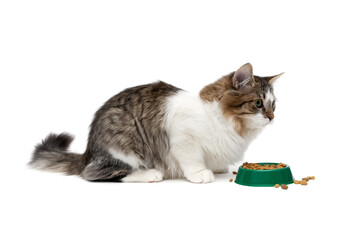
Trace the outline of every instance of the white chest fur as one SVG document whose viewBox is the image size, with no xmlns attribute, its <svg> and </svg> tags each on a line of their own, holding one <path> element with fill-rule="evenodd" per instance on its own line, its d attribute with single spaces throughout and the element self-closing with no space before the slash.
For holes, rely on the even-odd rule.
<svg viewBox="0 0 357 240">
<path fill-rule="evenodd" d="M 204 159 L 207 168 L 214 170 L 218 170 L 223 169 L 229 165 L 241 160 L 248 145 L 257 133 L 251 133 L 248 138 L 243 138 L 235 132 L 233 123 L 231 120 L 224 117 L 220 108 L 218 102 L 203 102 L 200 97 L 182 91 L 169 98 L 167 104 L 167 113 L 165 121 L 165 127 L 169 135 L 171 144 L 181 144 L 183 148 L 188 147 L 194 150 L 198 148 Z M 182 151 L 188 151 L 188 149 L 182 149 Z"/>
</svg>

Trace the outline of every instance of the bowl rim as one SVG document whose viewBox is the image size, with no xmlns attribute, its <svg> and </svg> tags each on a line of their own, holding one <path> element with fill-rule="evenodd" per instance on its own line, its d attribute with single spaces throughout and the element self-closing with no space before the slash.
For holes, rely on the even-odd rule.
<svg viewBox="0 0 357 240">
<path fill-rule="evenodd" d="M 290 167 L 289 165 L 284 163 L 286 166 L 287 167 L 277 169 L 263 170 L 249 169 L 241 167 L 244 166 L 242 165 L 244 164 L 240 165 L 238 170 L 243 169 L 245 171 L 261 171 L 266 172 L 281 171 L 284 169 L 289 169 Z M 276 164 L 276 165 L 280 163 L 268 162 L 258 162 L 258 164 Z"/>
</svg>

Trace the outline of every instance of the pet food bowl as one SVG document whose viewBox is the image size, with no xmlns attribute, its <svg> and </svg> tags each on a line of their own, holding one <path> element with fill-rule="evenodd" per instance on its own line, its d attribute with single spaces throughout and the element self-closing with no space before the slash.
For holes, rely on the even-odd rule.
<svg viewBox="0 0 357 240">
<path fill-rule="evenodd" d="M 243 168 L 242 165 L 239 167 L 235 182 L 236 183 L 241 185 L 257 187 L 268 187 L 273 186 L 276 184 L 285 184 L 285 185 L 293 183 L 294 179 L 291 171 L 289 166 L 285 164 L 287 167 L 277 169 L 267 170 L 256 170 Z M 261 165 L 272 164 L 277 165 L 279 163 L 270 163 L 266 162 L 264 163 L 257 163 Z"/>
</svg>

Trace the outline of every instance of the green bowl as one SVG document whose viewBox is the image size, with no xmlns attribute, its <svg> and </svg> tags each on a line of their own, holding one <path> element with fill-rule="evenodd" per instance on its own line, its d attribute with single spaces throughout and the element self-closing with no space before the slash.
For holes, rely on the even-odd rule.
<svg viewBox="0 0 357 240">
<path fill-rule="evenodd" d="M 293 183 L 294 179 L 291 172 L 290 168 L 287 164 L 285 168 L 266 170 L 258 170 L 246 169 L 241 166 L 239 167 L 235 182 L 236 183 L 241 185 L 257 187 L 270 187 L 276 184 L 285 184 L 285 185 Z M 279 163 L 270 163 L 264 162 L 266 163 L 259 163 L 260 165 L 273 164 L 277 165 Z"/>
</svg>

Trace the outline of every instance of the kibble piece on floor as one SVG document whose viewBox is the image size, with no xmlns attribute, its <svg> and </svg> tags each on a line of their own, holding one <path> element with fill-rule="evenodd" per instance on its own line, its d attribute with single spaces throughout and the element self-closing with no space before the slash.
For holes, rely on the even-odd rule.
<svg viewBox="0 0 357 240">
<path fill-rule="evenodd" d="M 236 175 L 238 173 L 235 171 L 231 172 Z"/>
<path fill-rule="evenodd" d="M 294 180 L 294 184 L 300 184 L 301 182 L 302 181 L 296 180 Z"/>
<path fill-rule="evenodd" d="M 275 184 L 274 186 L 275 188 L 279 188 L 280 185 L 279 184 Z"/>
<path fill-rule="evenodd" d="M 233 180 L 234 179 L 229 179 L 229 182 L 232 182 Z"/>
<path fill-rule="evenodd" d="M 285 190 L 288 189 L 288 186 L 283 184 L 282 183 L 281 188 Z"/>
<path fill-rule="evenodd" d="M 302 180 L 307 181 L 311 180 L 307 177 L 308 178 L 302 178 Z"/>
<path fill-rule="evenodd" d="M 303 180 L 301 181 L 301 185 L 308 185 L 307 181 Z"/>
<path fill-rule="evenodd" d="M 311 176 L 310 180 L 311 178 L 311 180 L 315 180 L 315 176 Z"/>
</svg>

